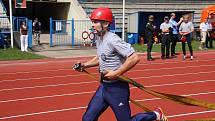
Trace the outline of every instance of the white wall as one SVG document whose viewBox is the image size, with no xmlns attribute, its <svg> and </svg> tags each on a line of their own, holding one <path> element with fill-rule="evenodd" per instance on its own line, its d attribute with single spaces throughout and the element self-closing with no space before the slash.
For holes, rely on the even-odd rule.
<svg viewBox="0 0 215 121">
<path fill-rule="evenodd" d="M 85 11 L 82 7 L 77 0 L 58 0 L 58 2 L 69 2 L 70 4 L 70 8 L 68 14 L 67 20 L 72 20 L 72 17 L 75 21 L 75 39 L 76 43 L 78 40 L 80 44 L 80 41 L 82 41 L 82 32 L 87 31 L 91 31 L 88 29 L 90 29 L 92 25 L 91 24 L 90 20 Z M 69 25 L 68 24 L 67 28 L 70 33 L 71 31 L 71 26 Z"/>
<path fill-rule="evenodd" d="M 58 2 L 69 2 L 70 4 L 70 9 L 68 15 L 68 20 L 71 20 L 73 18 L 77 20 L 89 20 L 89 18 L 88 18 L 86 13 L 82 7 L 77 0 L 58 0 Z"/>
</svg>

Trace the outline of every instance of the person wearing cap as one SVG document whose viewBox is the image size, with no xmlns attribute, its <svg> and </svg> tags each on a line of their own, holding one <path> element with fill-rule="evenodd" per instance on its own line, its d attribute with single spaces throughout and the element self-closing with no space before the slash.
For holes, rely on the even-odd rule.
<svg viewBox="0 0 215 121">
<path fill-rule="evenodd" d="M 73 68 L 80 71 L 86 68 L 97 66 L 99 66 L 99 72 L 101 73 L 101 77 L 100 84 L 96 92 L 93 96 L 87 108 L 87 109 L 82 118 L 82 121 L 97 121 L 102 113 L 109 107 L 112 109 L 116 117 L 117 121 L 151 121 L 158 120 L 167 121 L 167 120 L 160 107 L 156 109 L 156 110 L 152 112 L 140 113 L 132 117 L 130 108 L 129 103 L 130 92 L 128 83 L 124 82 L 118 80 L 118 76 L 122 75 L 135 66 L 140 60 L 138 56 L 134 50 L 129 43 L 127 43 L 115 34 L 109 31 L 109 27 L 112 22 L 112 11 L 108 8 L 96 8 L 92 13 L 90 18 L 92 22 L 92 25 L 96 38 L 97 55 L 92 59 L 84 63 L 79 64 L 82 68 Z"/>
<path fill-rule="evenodd" d="M 167 16 L 164 17 L 164 21 L 160 26 L 160 28 L 162 32 L 161 47 L 161 58 L 163 59 L 167 58 L 168 60 L 169 56 L 169 52 L 170 46 L 171 36 L 172 26 L 169 21 L 169 17 Z"/>
<path fill-rule="evenodd" d="M 186 58 L 186 47 L 185 49 L 186 43 L 187 42 L 189 48 L 190 54 L 190 58 L 191 60 L 195 59 L 193 57 L 193 51 L 191 41 L 192 32 L 194 31 L 194 27 L 192 22 L 190 21 L 189 20 L 189 16 L 187 15 L 186 14 L 183 18 L 183 22 L 181 24 L 179 28 L 179 33 L 181 36 L 186 38 L 186 42 L 184 41 L 182 43 L 183 59 L 184 61 Z"/>
<path fill-rule="evenodd" d="M 153 35 L 155 31 L 155 27 L 156 28 L 153 23 L 154 19 L 154 16 L 153 15 L 149 15 L 148 19 L 148 23 L 146 24 L 145 35 L 145 36 L 147 40 L 147 59 L 148 61 L 152 61 L 153 59 L 151 55 L 151 53 L 154 41 L 153 39 Z"/>
<path fill-rule="evenodd" d="M 178 28 L 178 26 L 182 23 L 183 19 L 181 16 L 180 21 L 176 22 L 175 20 L 176 16 L 175 13 L 171 13 L 171 17 L 169 22 L 170 22 L 173 28 L 172 35 L 171 50 L 171 56 L 173 56 L 174 57 L 176 53 L 175 50 L 175 46 L 176 48 L 177 41 L 179 41 Z"/>
</svg>

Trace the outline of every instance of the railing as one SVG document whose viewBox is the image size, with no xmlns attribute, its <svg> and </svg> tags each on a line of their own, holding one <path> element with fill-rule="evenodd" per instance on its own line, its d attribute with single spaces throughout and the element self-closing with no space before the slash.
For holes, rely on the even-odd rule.
<svg viewBox="0 0 215 121">
<path fill-rule="evenodd" d="M 0 16 L 0 32 L 3 33 L 10 33 L 10 26 L 9 17 L 7 16 Z"/>
</svg>

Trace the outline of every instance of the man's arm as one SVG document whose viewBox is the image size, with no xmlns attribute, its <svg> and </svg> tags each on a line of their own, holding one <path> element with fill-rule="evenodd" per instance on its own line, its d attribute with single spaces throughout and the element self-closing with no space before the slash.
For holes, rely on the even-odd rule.
<svg viewBox="0 0 215 121">
<path fill-rule="evenodd" d="M 179 23 L 178 21 L 177 26 L 179 26 L 183 21 L 183 17 L 181 17 Z"/>
<path fill-rule="evenodd" d="M 128 57 L 127 58 L 123 64 L 122 64 L 120 68 L 119 67 L 116 71 L 108 70 L 107 69 L 107 74 L 105 74 L 105 77 L 111 79 L 115 79 L 119 76 L 122 75 L 134 67 L 140 60 L 137 54 L 135 53 L 134 53 Z"/>
<path fill-rule="evenodd" d="M 97 56 L 94 57 L 94 58 L 82 64 L 84 65 L 81 65 L 85 68 L 89 68 L 92 67 L 100 65 L 99 64 L 99 60 Z"/>
<path fill-rule="evenodd" d="M 80 72 L 84 71 L 85 68 L 90 68 L 91 67 L 98 66 L 99 65 L 99 61 L 97 56 L 92 59 L 84 63 L 77 62 L 79 63 L 74 64 L 73 69 L 77 71 L 82 71 Z"/>
</svg>

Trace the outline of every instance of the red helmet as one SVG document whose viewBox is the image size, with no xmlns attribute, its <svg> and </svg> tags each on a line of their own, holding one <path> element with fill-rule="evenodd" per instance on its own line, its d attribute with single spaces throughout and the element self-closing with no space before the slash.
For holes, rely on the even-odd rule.
<svg viewBox="0 0 215 121">
<path fill-rule="evenodd" d="M 91 20 L 101 20 L 106 21 L 112 23 L 112 17 L 113 19 L 112 11 L 108 8 L 101 7 L 96 9 L 95 9 L 92 13 L 90 17 Z"/>
</svg>

